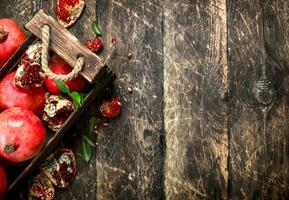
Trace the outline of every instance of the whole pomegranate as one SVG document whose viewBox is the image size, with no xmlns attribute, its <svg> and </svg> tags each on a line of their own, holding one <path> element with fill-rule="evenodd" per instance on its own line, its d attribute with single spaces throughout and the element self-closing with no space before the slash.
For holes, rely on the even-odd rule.
<svg viewBox="0 0 289 200">
<path fill-rule="evenodd" d="M 2 67 L 4 63 L 5 63 L 24 41 L 26 37 L 24 33 L 14 20 L 10 19 L 0 19 L 0 67 Z"/>
<path fill-rule="evenodd" d="M 24 108 L 28 110 L 30 110 L 37 114 L 41 114 L 42 109 L 43 110 L 45 102 L 45 96 L 46 90 L 42 87 L 37 87 L 28 89 L 17 87 L 14 83 L 15 72 L 12 72 L 7 75 L 4 78 L 0 83 L 0 110 L 4 110 L 8 108 L 15 107 L 19 107 Z"/>
<path fill-rule="evenodd" d="M 56 74 L 67 74 L 71 72 L 72 71 L 72 67 L 66 63 L 63 59 L 58 56 L 59 55 L 54 54 L 51 59 L 50 63 L 50 67 L 53 73 L 54 72 Z M 70 91 L 74 91 L 81 92 L 83 89 L 86 83 L 86 80 L 82 77 L 79 74 L 79 76 L 69 81 L 65 82 L 65 84 L 69 87 Z M 44 81 L 44 83 L 46 87 L 51 94 L 60 94 L 61 92 L 58 88 L 53 80 L 46 77 Z"/>
<path fill-rule="evenodd" d="M 45 142 L 46 132 L 45 128 L 40 119 L 32 112 L 28 110 L 19 107 L 15 107 L 6 110 L 0 114 L 0 155 L 7 160 L 16 163 L 25 161 L 30 159 L 34 157 L 39 153 L 43 146 Z"/>
<path fill-rule="evenodd" d="M 4 198 L 2 197 L 4 197 L 7 190 L 7 179 L 5 171 L 3 167 L 1 165 L 0 167 L 0 200 Z"/>
</svg>

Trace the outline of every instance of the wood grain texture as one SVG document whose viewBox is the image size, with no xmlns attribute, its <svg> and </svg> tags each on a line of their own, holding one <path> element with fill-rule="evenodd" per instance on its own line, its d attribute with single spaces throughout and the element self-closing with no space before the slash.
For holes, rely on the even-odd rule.
<svg viewBox="0 0 289 200">
<path fill-rule="evenodd" d="M 167 199 L 227 199 L 227 186 L 228 174 L 227 169 L 228 149 L 228 142 L 226 124 L 226 103 L 221 99 L 226 91 L 226 76 L 227 72 L 226 55 L 226 2 L 221 0 L 219 1 L 199 1 L 195 2 L 187 1 L 165 1 L 164 11 L 165 15 L 164 28 L 165 33 L 164 38 L 164 68 L 165 74 L 164 84 L 166 144 L 165 185 L 165 191 Z"/>
<path fill-rule="evenodd" d="M 86 0 L 86 7 L 82 16 L 70 30 L 82 43 L 96 35 L 90 30 L 91 23 L 98 16 L 103 35 L 105 48 L 101 55 L 119 75 L 116 85 L 116 95 L 120 95 L 123 103 L 121 116 L 111 121 L 110 126 L 102 130 L 98 137 L 98 149 L 89 165 L 79 159 L 78 175 L 68 190 L 58 191 L 57 199 L 221 199 L 289 199 L 288 146 L 288 116 L 289 31 L 288 24 L 289 3 L 285 0 L 205 0 L 201 1 L 183 0 L 142 1 L 120 0 Z M 31 11 L 41 8 L 55 17 L 55 1 L 37 0 L 16 0 L 0 1 L 0 17 L 12 16 L 22 24 L 25 24 Z M 115 36 L 118 44 L 113 48 L 111 40 Z M 133 59 L 128 61 L 127 56 L 129 52 L 133 52 Z M 70 134 L 75 134 L 79 129 L 74 129 Z M 77 145 L 71 142 L 72 148 L 76 149 Z M 132 87 L 132 95 L 128 91 L 128 87 Z"/>
<path fill-rule="evenodd" d="M 163 84 L 162 21 L 162 5 L 160 1 L 155 0 L 151 1 L 111 0 L 97 0 L 97 13 L 104 36 L 106 49 L 105 53 L 109 54 L 112 45 L 111 40 L 114 35 L 116 38 L 117 44 L 108 61 L 108 66 L 111 66 L 118 75 L 115 86 L 116 94 L 121 96 L 122 104 L 122 112 L 120 117 L 111 121 L 111 127 L 105 129 L 98 135 L 97 168 L 97 199 L 163 199 L 163 158 L 162 137 L 164 133 L 163 120 Z M 132 51 L 133 57 L 130 61 L 127 58 L 127 54 Z M 132 87 L 132 95 L 128 91 L 128 87 Z"/>
<path fill-rule="evenodd" d="M 288 1 L 251 1 L 230 1 L 229 6 L 229 55 L 230 105 L 229 125 L 230 133 L 230 195 L 232 199 L 288 199 L 288 146 L 288 43 Z M 256 97 L 256 88 L 260 89 Z M 267 82 L 264 86 L 264 81 Z"/>
</svg>

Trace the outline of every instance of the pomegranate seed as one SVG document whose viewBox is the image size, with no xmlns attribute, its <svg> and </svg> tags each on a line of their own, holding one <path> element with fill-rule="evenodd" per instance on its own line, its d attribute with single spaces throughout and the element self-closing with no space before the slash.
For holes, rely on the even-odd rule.
<svg viewBox="0 0 289 200">
<path fill-rule="evenodd" d="M 112 40 L 113 45 L 116 45 L 117 43 L 117 41 L 115 37 L 113 37 Z"/>
<path fill-rule="evenodd" d="M 103 45 L 101 39 L 97 38 L 96 38 L 92 40 L 88 40 L 86 43 L 86 46 L 92 51 L 96 53 L 102 52 L 100 51 L 103 49 Z"/>
<path fill-rule="evenodd" d="M 130 61 L 132 58 L 133 54 L 131 52 L 127 54 L 127 57 Z"/>
</svg>

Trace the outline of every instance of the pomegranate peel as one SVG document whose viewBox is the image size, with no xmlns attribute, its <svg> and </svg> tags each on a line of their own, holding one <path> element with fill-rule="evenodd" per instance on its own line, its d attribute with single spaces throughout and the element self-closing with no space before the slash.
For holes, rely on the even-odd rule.
<svg viewBox="0 0 289 200">
<path fill-rule="evenodd" d="M 2 67 L 4 63 L 6 63 L 13 54 L 24 41 L 26 37 L 26 36 L 22 29 L 21 28 L 14 20 L 10 19 L 0 19 L 0 67 Z"/>
<path fill-rule="evenodd" d="M 114 118 L 119 115 L 119 114 L 121 110 L 121 104 L 120 97 L 117 97 L 110 100 L 107 100 L 103 101 L 99 108 L 103 116 L 107 118 Z"/>
<path fill-rule="evenodd" d="M 3 199 L 7 191 L 7 177 L 4 169 L 0 164 L 0 200 Z"/>
<path fill-rule="evenodd" d="M 41 166 L 41 169 L 48 178 L 56 187 L 65 188 L 74 178 L 76 174 L 76 160 L 73 152 L 69 149 L 59 149 L 48 157 Z"/>
<path fill-rule="evenodd" d="M 9 32 L 5 31 L 3 26 L 1 24 L 0 27 L 0 42 L 1 42 L 5 41 L 8 36 Z"/>
<path fill-rule="evenodd" d="M 19 107 L 15 107 L 6 110 L 0 113 L 0 156 L 8 161 L 16 163 L 25 161 L 30 159 L 36 156 L 40 151 L 44 145 L 45 141 L 46 133 L 45 127 L 37 116 L 32 112 L 28 110 Z"/>
<path fill-rule="evenodd" d="M 3 110 L 14 107 L 20 107 L 25 109 L 30 110 L 37 114 L 42 114 L 44 105 L 45 103 L 45 96 L 46 92 L 44 88 L 42 87 L 37 87 L 28 89 L 19 87 L 15 85 L 14 81 L 15 75 L 16 72 L 12 72 L 8 74 L 0 81 L 0 110 L 4 111 Z"/>
<path fill-rule="evenodd" d="M 40 172 L 32 181 L 30 184 L 29 195 L 37 198 L 43 200 L 51 200 L 54 198 L 55 192 L 54 188 L 51 182 L 46 176 L 43 172 Z"/>
<path fill-rule="evenodd" d="M 73 25 L 80 16 L 83 10 L 85 5 L 84 0 L 58 0 L 57 2 L 56 11 L 57 19 L 59 23 L 65 27 L 69 27 L 69 26 Z"/>
<path fill-rule="evenodd" d="M 47 94 L 46 97 L 46 101 L 42 118 L 42 120 L 49 126 L 47 127 L 54 131 L 58 131 L 65 122 L 66 120 L 75 109 L 75 107 L 72 102 L 64 97 L 55 95 L 51 95 Z"/>
<path fill-rule="evenodd" d="M 29 46 L 21 60 L 18 66 L 14 79 L 14 84 L 19 87 L 28 89 L 36 87 L 41 87 L 43 83 L 45 74 L 42 71 L 40 63 L 41 55 L 41 51 L 42 47 L 40 42 L 38 42 L 34 44 Z"/>
</svg>

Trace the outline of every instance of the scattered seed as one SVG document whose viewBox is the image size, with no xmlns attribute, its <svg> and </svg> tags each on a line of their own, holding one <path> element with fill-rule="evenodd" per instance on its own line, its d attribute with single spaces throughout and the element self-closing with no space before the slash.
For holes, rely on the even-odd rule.
<svg viewBox="0 0 289 200">
<path fill-rule="evenodd" d="M 131 52 L 127 54 L 127 57 L 130 61 L 132 58 L 133 54 Z"/>
<path fill-rule="evenodd" d="M 133 91 L 131 87 L 128 87 L 128 91 L 131 95 Z"/>
<path fill-rule="evenodd" d="M 115 37 L 113 37 L 112 40 L 113 45 L 116 45 L 117 43 L 117 41 Z"/>
</svg>

